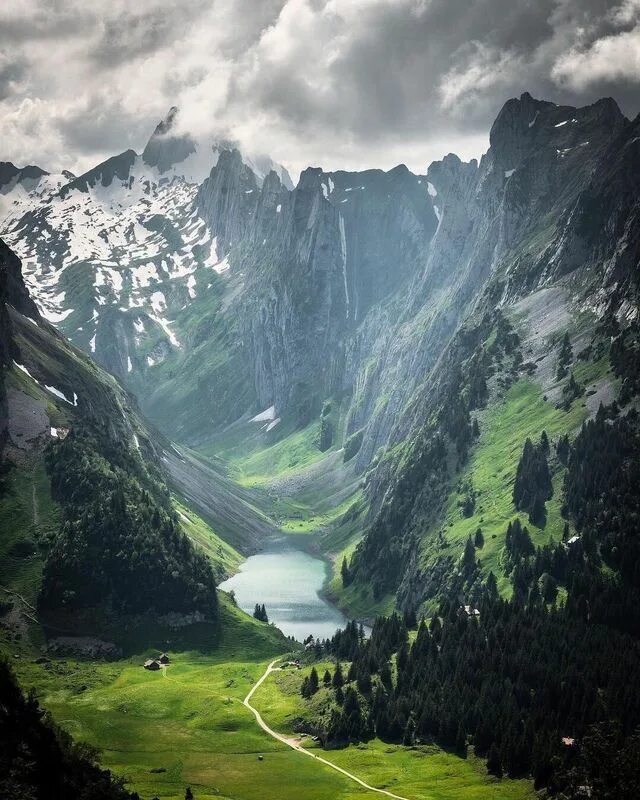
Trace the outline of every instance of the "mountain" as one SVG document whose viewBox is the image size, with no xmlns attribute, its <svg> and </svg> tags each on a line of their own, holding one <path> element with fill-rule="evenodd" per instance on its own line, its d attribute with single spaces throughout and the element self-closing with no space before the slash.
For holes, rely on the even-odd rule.
<svg viewBox="0 0 640 800">
<path fill-rule="evenodd" d="M 26 287 L 16 257 L 1 249 L 4 488 L 19 499 L 18 535 L 4 543 L 8 566 L 2 578 L 54 626 L 72 614 L 86 626 L 145 615 L 216 621 L 215 570 L 186 538 L 180 503 L 188 501 L 216 529 L 197 541 L 230 560 L 259 546 L 261 535 L 311 532 L 307 544 L 332 560 L 326 593 L 347 612 L 375 623 L 368 639 L 355 623 L 313 652 L 351 665 L 320 682 L 310 673 L 299 686 L 305 705 L 296 725 L 334 747 L 377 737 L 397 746 L 435 742 L 464 756 L 471 741 L 493 776 L 533 777 L 535 784 L 577 799 L 598 782 L 596 752 L 616 752 L 617 783 L 633 785 L 640 709 L 635 679 L 640 665 L 640 551 L 637 538 L 640 431 L 639 215 L 640 119 L 627 120 L 610 98 L 579 109 L 538 100 L 527 93 L 506 103 L 491 128 L 489 151 L 467 164 L 451 153 L 418 176 L 405 168 L 351 172 L 306 168 L 294 188 L 271 162 L 247 158 L 232 142 L 204 147 L 183 130 L 175 110 L 158 126 L 141 156 L 127 150 L 4 219 L 8 238 L 25 257 Z M 38 314 L 37 304 L 73 342 L 71 346 Z"/>
<path fill-rule="evenodd" d="M 121 615 L 181 613 L 215 621 L 217 606 L 213 566 L 183 531 L 183 521 L 172 505 L 162 458 L 163 447 L 169 447 L 144 422 L 133 400 L 114 379 L 68 343 L 40 315 L 23 282 L 18 259 L 0 239 L 0 328 L 2 332 L 0 395 L 2 405 L 0 450 L 3 529 L 11 532 L 2 539 L 2 582 L 5 590 L 39 614 L 41 623 L 68 630 L 106 631 Z M 218 542 L 210 531 L 211 546 Z"/>
<path fill-rule="evenodd" d="M 606 369 L 613 370 L 613 351 L 603 334 L 604 319 L 614 318 L 632 348 L 637 324 L 637 200 L 629 185 L 638 166 L 637 122 L 626 122 L 612 101 L 602 101 L 585 109 L 569 109 L 523 97 L 506 104 L 491 130 L 491 148 L 479 166 L 466 167 L 451 157 L 430 167 L 428 175 L 444 205 L 441 226 L 433 242 L 433 260 L 424 277 L 426 287 L 445 284 L 450 302 L 440 305 L 428 331 L 430 337 L 440 336 L 447 318 L 458 310 L 461 326 L 440 349 L 422 387 L 395 422 L 389 444 L 397 453 L 372 475 L 368 491 L 372 501 L 372 535 L 366 537 L 356 557 L 354 573 L 367 585 L 377 582 L 367 566 L 374 552 L 381 571 L 378 591 L 403 583 L 402 601 L 413 605 L 434 591 L 433 576 L 441 574 L 455 536 L 481 525 L 492 484 L 467 457 L 474 452 L 473 420 L 481 427 L 488 410 L 513 396 L 515 386 L 529 386 L 532 402 L 540 398 L 557 413 L 550 421 L 558 431 L 574 436 L 582 420 L 595 414 L 600 403 L 611 403 L 620 390 Z M 565 334 L 572 343 L 571 367 L 585 379 L 579 392 L 568 388 L 569 370 L 557 371 L 560 345 Z M 502 543 L 508 520 L 517 509 L 508 506 L 492 520 L 491 535 L 499 536 L 496 551 Z M 458 505 L 468 493 L 481 513 L 470 513 L 462 525 Z M 437 267 L 454 259 L 466 269 L 442 277 Z M 389 547 L 398 551 L 398 571 L 389 568 Z M 539 409 L 528 421 L 542 427 L 547 416 Z M 432 536 L 429 557 L 417 555 Z M 482 497 L 477 484 L 482 479 L 486 491 Z M 452 214 L 448 214 L 451 198 L 456 198 Z M 594 218 L 594 197 L 600 218 Z M 484 572 L 497 565 L 489 560 Z M 560 536 L 558 528 L 545 536 Z M 452 469 L 451 448 L 456 458 Z"/>
<path fill-rule="evenodd" d="M 34 188 L 33 168 L 7 170 L 11 198 L 20 187 L 19 199 L 0 208 L 0 232 L 23 260 L 25 280 L 37 297 L 44 316 L 113 373 L 125 379 L 131 371 L 143 373 L 182 344 L 172 329 L 172 316 L 194 296 L 198 276 L 225 271 L 224 253 L 219 251 L 195 205 L 197 186 L 207 176 L 228 143 L 197 142 L 188 135 L 175 133 L 180 114 L 174 108 L 158 126 L 141 155 L 129 149 L 77 177 L 67 174 L 63 181 L 40 175 L 38 186 L 46 183 L 47 191 Z M 274 169 L 287 186 L 292 186 L 287 171 L 262 155 L 246 159 L 259 183 Z"/>
<path fill-rule="evenodd" d="M 46 202 L 69 181 L 75 178 L 73 174 L 67 171 L 57 174 L 50 174 L 38 166 L 32 165 L 20 168 L 9 162 L 0 162 L 0 219 L 15 219 L 21 217 L 25 212 L 41 202 Z"/>
<path fill-rule="evenodd" d="M 582 413 L 551 420 L 558 430 L 574 436 L 581 421 L 618 395 L 618 388 L 603 370 L 602 318 L 614 314 L 618 325 L 633 328 L 637 304 L 635 272 L 637 206 L 632 185 L 637 171 L 637 122 L 628 122 L 610 98 L 580 109 L 537 100 L 526 93 L 506 103 L 490 131 L 490 148 L 478 164 L 449 155 L 419 176 L 402 167 L 353 173 L 307 168 L 293 189 L 273 169 L 264 175 L 232 145 L 218 148 L 207 176 L 193 170 L 203 151 L 180 127 L 175 109 L 156 129 L 141 157 L 129 150 L 66 185 L 50 203 L 15 222 L 11 234 L 25 253 L 32 287 L 43 308 L 55 297 L 59 327 L 126 383 L 163 434 L 232 462 L 241 472 L 272 449 L 296 452 L 287 470 L 260 479 L 273 501 L 282 495 L 307 496 L 322 474 L 322 489 L 310 503 L 311 512 L 356 499 L 339 554 L 352 557 L 352 586 L 334 588 L 345 604 L 375 604 L 399 591 L 398 602 L 409 606 L 425 601 L 433 590 L 432 576 L 451 569 L 475 515 L 456 518 L 458 506 L 482 505 L 473 459 L 486 407 L 508 401 L 514 386 L 523 387 L 554 409 L 577 402 L 580 395 L 555 368 L 560 340 L 569 335 L 576 374 L 585 372 L 590 384 Z M 492 523 L 497 546 L 483 573 L 494 565 L 511 509 L 506 505 Z M 575 362 L 577 351 L 598 353 Z"/>
</svg>

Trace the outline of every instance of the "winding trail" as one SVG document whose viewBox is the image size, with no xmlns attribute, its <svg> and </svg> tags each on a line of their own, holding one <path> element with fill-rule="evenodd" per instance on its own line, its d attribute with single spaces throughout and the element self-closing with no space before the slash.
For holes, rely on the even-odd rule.
<svg viewBox="0 0 640 800">
<path fill-rule="evenodd" d="M 410 799 L 396 794 L 389 791 L 371 786 L 353 774 L 322 757 L 317 755 L 301 746 L 297 741 L 289 739 L 270 728 L 263 719 L 258 711 L 251 705 L 250 701 L 254 693 L 274 670 L 276 664 L 282 659 L 278 658 L 269 664 L 265 672 L 253 686 L 243 701 L 243 705 L 253 713 L 259 726 L 271 737 L 297 751 L 320 762 L 345 776 L 367 790 L 398 800 L 408 800 Z"/>
</svg>

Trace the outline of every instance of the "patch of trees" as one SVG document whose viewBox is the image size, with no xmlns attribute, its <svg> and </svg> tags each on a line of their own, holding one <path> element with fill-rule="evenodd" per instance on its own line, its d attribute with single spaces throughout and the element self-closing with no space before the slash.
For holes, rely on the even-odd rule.
<svg viewBox="0 0 640 800">
<path fill-rule="evenodd" d="M 567 375 L 568 367 L 572 362 L 573 358 L 573 351 L 568 332 L 566 332 L 562 340 L 560 348 L 556 378 L 559 382 Z"/>
<path fill-rule="evenodd" d="M 578 533 L 572 537 L 567 523 L 562 540 L 536 549 L 525 527 L 515 519 L 507 529 L 506 548 L 513 591 L 511 599 L 499 597 L 495 577 L 490 574 L 476 601 L 478 613 L 462 608 L 457 589 L 444 598 L 428 626 L 422 620 L 415 641 L 409 646 L 405 621 L 396 615 L 376 621 L 370 639 L 362 638 L 354 622 L 325 645 L 325 650 L 342 662 L 351 662 L 345 679 L 335 691 L 335 707 L 326 728 L 326 745 L 335 746 L 376 736 L 391 742 L 434 741 L 463 755 L 469 743 L 487 760 L 487 770 L 498 776 L 533 776 L 537 787 L 547 787 L 563 798 L 586 798 L 583 786 L 592 787 L 591 797 L 636 797 L 639 778 L 640 672 L 640 557 L 637 528 L 640 511 L 640 420 L 634 411 L 621 418 L 614 407 L 600 410 L 594 420 L 585 424 L 568 454 L 564 510 Z M 557 606 L 559 587 L 563 587 L 567 599 Z M 471 562 L 474 542 L 470 539 L 467 545 Z"/>
<path fill-rule="evenodd" d="M 118 613 L 132 614 L 153 611 L 158 613 L 200 611 L 211 620 L 217 613 L 216 587 L 212 568 L 204 555 L 196 551 L 189 539 L 182 532 L 165 487 L 150 478 L 141 464 L 126 459 L 116 446 L 90 435 L 71 432 L 66 439 L 51 446 L 46 455 L 46 465 L 51 478 L 52 496 L 63 506 L 63 524 L 47 556 L 39 600 L 40 610 L 65 609 L 69 611 L 85 608 L 98 607 Z"/>
<path fill-rule="evenodd" d="M 329 747 L 377 737 L 390 742 L 412 744 L 416 741 L 434 741 L 463 755 L 470 741 L 478 754 L 488 759 L 488 770 L 513 777 L 533 775 L 538 787 L 551 785 L 565 755 L 563 736 L 580 740 L 592 724 L 617 718 L 625 735 L 630 735 L 640 721 L 640 696 L 632 676 L 640 675 L 640 646 L 638 641 L 585 618 L 577 601 L 562 609 L 548 608 L 535 591 L 523 604 L 519 598 L 508 601 L 487 589 L 479 605 L 479 617 L 466 615 L 455 600 L 444 602 L 428 628 L 422 621 L 415 642 L 409 647 L 405 628 L 397 616 L 375 624 L 371 638 L 358 644 L 345 684 L 336 689 L 336 704 L 324 735 Z M 395 653 L 395 678 L 390 663 Z"/>
<path fill-rule="evenodd" d="M 640 438 L 637 412 L 633 409 L 625 416 L 617 416 L 615 407 L 601 407 L 594 420 L 584 423 L 572 447 L 564 485 L 565 495 L 565 512 L 573 518 L 577 529 L 581 534 L 582 547 L 596 564 L 600 558 L 610 567 L 618 572 L 628 584 L 640 587 L 640 538 L 637 530 L 640 511 Z"/>
<path fill-rule="evenodd" d="M 96 751 L 88 745 L 74 743 L 70 735 L 56 726 L 40 707 L 34 695 L 24 696 L 6 662 L 0 659 L 0 797 L 24 800 L 47 800 L 51 798 L 90 798 L 94 800 L 138 800 L 138 793 L 130 793 L 124 787 L 123 782 L 98 766 Z"/>
<path fill-rule="evenodd" d="M 547 434 L 543 431 L 539 444 L 535 444 L 527 437 L 517 469 L 513 492 L 513 499 L 515 507 L 519 510 L 528 512 L 530 522 L 540 527 L 544 526 L 546 516 L 545 501 L 551 498 L 553 492 L 550 472 L 548 464 L 549 444 Z"/>
<path fill-rule="evenodd" d="M 268 615 L 266 609 L 265 604 L 256 603 L 253 614 L 254 618 L 262 622 L 267 623 L 269 622 Z"/>
<path fill-rule="evenodd" d="M 562 390 L 562 402 L 560 405 L 563 410 L 567 411 L 570 409 L 572 402 L 584 394 L 584 387 L 577 382 L 574 376 L 573 372 L 571 372 L 569 379 Z"/>
<path fill-rule="evenodd" d="M 586 800 L 591 797 L 600 800 L 634 800 L 640 796 L 640 728 L 626 739 L 619 724 L 607 722 L 590 726 L 587 733 L 581 741 L 572 745 L 569 754 L 554 780 L 553 790 L 561 797 L 570 800 Z"/>
<path fill-rule="evenodd" d="M 312 667 L 310 674 L 304 678 L 301 687 L 301 693 L 304 698 L 308 698 L 316 694 L 319 688 L 319 677 L 316 668 Z"/>
</svg>

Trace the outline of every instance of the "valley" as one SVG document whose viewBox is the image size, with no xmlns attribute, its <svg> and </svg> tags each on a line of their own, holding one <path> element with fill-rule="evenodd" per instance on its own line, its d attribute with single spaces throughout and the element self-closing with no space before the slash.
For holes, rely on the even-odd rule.
<svg viewBox="0 0 640 800">
<path fill-rule="evenodd" d="M 636 532 L 640 462 L 640 336 L 638 306 L 640 119 L 628 120 L 610 97 L 582 107 L 557 105 L 525 93 L 506 102 L 491 128 L 489 149 L 478 162 L 449 154 L 417 175 L 406 168 L 342 172 L 306 167 L 295 187 L 284 167 L 226 141 L 197 141 L 182 129 L 177 108 L 159 123 L 141 154 L 128 149 L 78 176 L 4 165 L 0 214 L 0 528 L 0 650 L 20 682 L 73 740 L 99 749 L 99 763 L 143 799 L 182 800 L 189 785 L 197 798 L 373 798 L 382 792 L 407 800 L 528 800 L 540 793 L 577 800 L 597 762 L 588 747 L 615 740 L 615 753 L 635 753 L 640 700 L 633 680 L 640 668 L 640 553 Z M 167 650 L 171 664 L 152 672 L 141 665 Z"/>
</svg>

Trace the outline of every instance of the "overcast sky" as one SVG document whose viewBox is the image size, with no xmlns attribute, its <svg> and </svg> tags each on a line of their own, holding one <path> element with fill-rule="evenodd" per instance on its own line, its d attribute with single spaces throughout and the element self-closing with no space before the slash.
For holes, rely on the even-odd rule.
<svg viewBox="0 0 640 800">
<path fill-rule="evenodd" d="M 424 171 L 429 162 L 452 151 L 467 159 L 486 150 L 489 126 L 505 100 L 525 92 L 560 103 L 587 104 L 604 95 L 612 95 L 629 117 L 640 112 L 640 0 L 285 0 L 4 0 L 0 5 L 0 160 L 38 164 L 49 170 L 70 169 L 77 173 L 129 147 L 141 151 L 152 130 L 171 105 L 179 105 L 181 124 L 196 136 L 226 135 L 254 152 L 265 152 L 289 167 L 294 176 L 306 165 L 340 168 L 390 167 L 402 161 L 415 171 Z"/>
</svg>

